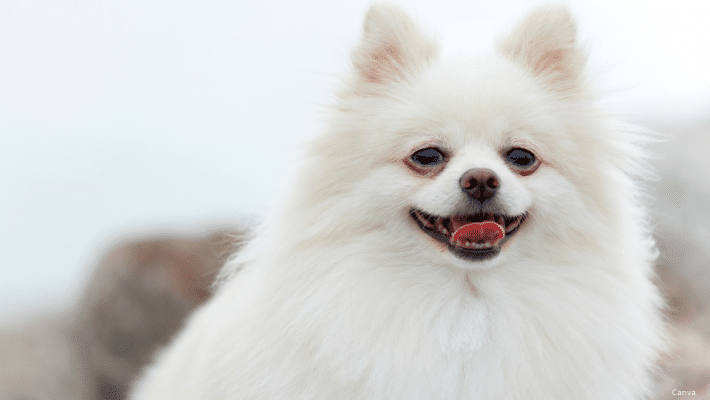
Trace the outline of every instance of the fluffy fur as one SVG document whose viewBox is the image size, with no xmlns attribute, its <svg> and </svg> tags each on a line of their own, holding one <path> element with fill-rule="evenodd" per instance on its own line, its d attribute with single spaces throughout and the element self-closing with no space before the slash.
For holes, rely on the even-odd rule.
<svg viewBox="0 0 710 400">
<path fill-rule="evenodd" d="M 529 399 L 640 399 L 652 392 L 654 361 L 665 346 L 662 301 L 652 281 L 655 254 L 637 181 L 646 171 L 636 135 L 598 110 L 584 77 L 585 58 L 576 41 L 576 26 L 566 9 L 553 8 L 536 9 L 486 60 L 438 60 L 436 46 L 397 8 L 374 5 L 367 14 L 362 40 L 352 54 L 353 73 L 339 95 L 326 132 L 312 140 L 299 166 L 251 242 L 225 267 L 223 284 L 214 298 L 191 318 L 189 324 L 138 384 L 134 399 Z M 409 213 L 415 209 L 437 217 L 487 211 L 527 217 L 513 237 L 500 246 L 499 253 L 484 257 L 462 257 L 424 231 Z M 476 205 L 461 189 L 461 178 L 468 170 L 485 169 L 495 172 L 499 183 L 494 198 Z M 505 158 L 511 148 L 526 148 L 541 162 L 538 170 L 525 176 Z M 433 146 L 446 154 L 446 160 L 434 168 L 411 165 L 414 152 Z"/>
</svg>

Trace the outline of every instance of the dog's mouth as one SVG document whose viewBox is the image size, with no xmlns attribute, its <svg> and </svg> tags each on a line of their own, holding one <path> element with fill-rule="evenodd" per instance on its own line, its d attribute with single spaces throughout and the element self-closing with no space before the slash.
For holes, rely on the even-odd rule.
<svg viewBox="0 0 710 400">
<path fill-rule="evenodd" d="M 493 213 L 481 213 L 462 215 L 453 215 L 446 217 L 440 217 L 428 214 L 420 210 L 412 209 L 410 214 L 420 228 L 435 240 L 447 246 L 449 250 L 458 257 L 471 260 L 482 260 L 497 256 L 501 249 L 501 245 L 511 238 L 518 230 L 527 217 L 527 212 L 517 216 L 509 216 Z"/>
</svg>

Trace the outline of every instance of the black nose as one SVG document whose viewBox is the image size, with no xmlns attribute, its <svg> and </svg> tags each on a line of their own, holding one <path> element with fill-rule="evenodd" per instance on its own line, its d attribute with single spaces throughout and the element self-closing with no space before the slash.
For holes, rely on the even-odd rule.
<svg viewBox="0 0 710 400">
<path fill-rule="evenodd" d="M 482 204 L 494 196 L 499 185 L 499 178 L 492 170 L 480 168 L 482 169 L 472 169 L 465 172 L 460 179 L 460 185 L 462 190 L 473 200 L 477 201 Z"/>
</svg>

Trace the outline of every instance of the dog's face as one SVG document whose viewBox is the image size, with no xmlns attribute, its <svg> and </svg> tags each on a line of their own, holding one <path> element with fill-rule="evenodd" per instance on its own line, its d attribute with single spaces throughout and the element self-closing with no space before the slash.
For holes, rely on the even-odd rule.
<svg viewBox="0 0 710 400">
<path fill-rule="evenodd" d="M 544 9 L 532 14 L 501 44 L 493 58 L 473 61 L 438 61 L 436 48 L 399 10 L 386 7 L 373 7 L 366 18 L 363 40 L 353 53 L 354 77 L 341 94 L 330 133 L 312 149 L 315 162 L 308 185 L 310 204 L 317 204 L 307 221 L 337 220 L 337 229 L 349 230 L 346 235 L 378 229 L 386 231 L 392 248 L 408 248 L 408 254 L 425 257 L 443 257 L 447 262 L 469 270 L 493 267 L 511 251 L 532 253 L 551 246 L 549 238 L 575 238 L 575 230 L 591 224 L 583 219 L 596 196 L 603 196 L 603 144 L 608 139 L 598 135 L 580 84 L 584 58 L 576 46 L 575 25 L 565 10 Z M 327 218 L 323 210 L 327 209 L 338 218 Z"/>
<path fill-rule="evenodd" d="M 516 143 L 509 139 L 495 147 L 481 143 L 468 143 L 454 148 L 449 140 L 425 141 L 401 161 L 405 167 L 421 180 L 409 214 L 418 227 L 435 242 L 435 246 L 449 251 L 457 257 L 472 261 L 483 261 L 498 256 L 502 247 L 518 232 L 526 221 L 533 198 L 520 177 L 532 175 L 540 166 L 543 160 L 530 148 L 536 148 L 531 144 Z"/>
<path fill-rule="evenodd" d="M 379 127 L 378 144 L 371 147 L 383 149 L 375 166 L 388 165 L 380 177 L 380 183 L 387 175 L 390 185 L 371 183 L 372 187 L 379 186 L 380 196 L 391 199 L 388 203 L 400 205 L 396 214 L 404 218 L 409 226 L 402 230 L 424 251 L 429 250 L 452 263 L 466 269 L 488 268 L 499 263 L 505 253 L 519 241 L 532 245 L 540 236 L 530 237 L 533 231 L 529 227 L 568 207 L 579 195 L 574 185 L 558 171 L 557 153 L 564 153 L 564 147 L 576 147 L 572 139 L 565 137 L 560 121 L 553 97 L 518 70 L 494 60 L 476 65 L 462 66 L 438 64 L 407 82 L 408 92 L 393 98 L 380 99 L 382 108 L 389 108 L 387 115 L 378 115 L 375 125 Z M 560 204 L 549 209 L 552 203 Z M 405 107 L 394 105 L 404 103 Z"/>
</svg>

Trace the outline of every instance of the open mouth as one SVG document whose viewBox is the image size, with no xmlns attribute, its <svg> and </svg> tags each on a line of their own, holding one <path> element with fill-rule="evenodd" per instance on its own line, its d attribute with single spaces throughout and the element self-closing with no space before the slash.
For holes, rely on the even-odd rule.
<svg viewBox="0 0 710 400">
<path fill-rule="evenodd" d="M 409 213 L 421 229 L 434 239 L 447 246 L 450 251 L 459 257 L 471 260 L 481 260 L 494 257 L 499 253 L 502 245 L 514 235 L 527 217 L 527 213 L 516 216 L 509 216 L 492 213 L 482 213 L 463 215 L 453 215 L 446 217 L 440 217 L 428 214 L 420 210 L 413 209 Z"/>
</svg>

